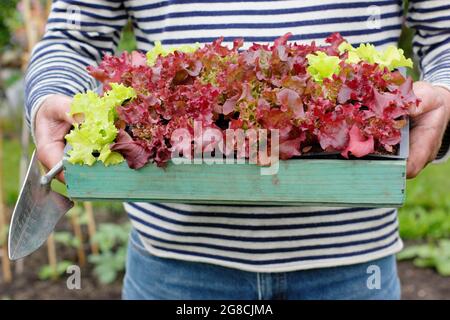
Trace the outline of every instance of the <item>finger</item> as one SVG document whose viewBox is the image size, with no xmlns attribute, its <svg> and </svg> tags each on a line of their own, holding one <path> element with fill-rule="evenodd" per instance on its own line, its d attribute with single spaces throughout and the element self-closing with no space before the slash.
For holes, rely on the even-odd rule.
<svg viewBox="0 0 450 320">
<path fill-rule="evenodd" d="M 413 118 L 430 111 L 434 109 L 443 105 L 442 95 L 436 93 L 436 88 L 428 83 L 422 81 L 418 81 L 413 84 L 413 89 L 414 93 L 421 101 L 417 108 L 415 105 L 410 108 L 410 114 Z"/>
<path fill-rule="evenodd" d="M 421 170 L 434 158 L 437 152 L 437 141 L 440 141 L 439 132 L 433 127 L 429 127 L 421 125 L 414 128 L 410 131 L 410 151 L 409 156 L 407 162 L 407 178 L 412 178 L 416 177 Z"/>
<path fill-rule="evenodd" d="M 62 160 L 64 151 L 64 142 L 60 141 L 54 141 L 52 142 L 43 144 L 37 147 L 37 155 L 38 159 L 48 171 L 55 166 Z M 62 171 L 57 177 L 61 182 L 64 182 L 64 176 Z"/>
</svg>

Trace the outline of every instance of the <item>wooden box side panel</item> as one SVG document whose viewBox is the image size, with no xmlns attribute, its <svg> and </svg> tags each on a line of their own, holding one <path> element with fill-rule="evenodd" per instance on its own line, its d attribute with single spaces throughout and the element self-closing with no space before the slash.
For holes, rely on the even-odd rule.
<svg viewBox="0 0 450 320">
<path fill-rule="evenodd" d="M 65 162 L 65 176 L 69 195 L 72 199 L 87 200 L 159 201 L 174 202 L 224 203 L 296 205 L 365 206 L 400 206 L 404 199 L 406 160 L 331 160 L 305 159 L 281 161 L 278 173 L 274 175 L 261 175 L 259 166 L 250 164 L 176 165 L 171 164 L 165 169 L 150 165 L 136 171 L 128 168 L 125 163 L 112 167 L 105 167 L 101 164 L 96 164 L 92 167 L 75 165 Z"/>
</svg>

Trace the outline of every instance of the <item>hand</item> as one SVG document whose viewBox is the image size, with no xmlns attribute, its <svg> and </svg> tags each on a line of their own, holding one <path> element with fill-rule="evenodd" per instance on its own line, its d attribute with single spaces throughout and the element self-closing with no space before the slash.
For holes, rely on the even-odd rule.
<svg viewBox="0 0 450 320">
<path fill-rule="evenodd" d="M 407 178 L 415 178 L 423 168 L 430 162 L 434 160 L 440 148 L 445 131 L 450 119 L 450 91 L 444 88 L 432 85 L 425 82 L 419 81 L 414 83 L 413 90 L 417 97 L 422 100 L 418 108 L 412 107 L 411 111 L 410 152 L 407 164 Z"/>
<path fill-rule="evenodd" d="M 37 149 L 37 155 L 40 162 L 48 169 L 54 167 L 63 157 L 63 152 L 65 145 L 65 140 L 64 138 L 71 128 L 73 120 L 68 114 L 72 99 L 66 96 L 58 95 L 52 95 L 47 97 L 39 109 L 36 115 L 35 126 L 35 134 Z M 62 171 L 57 178 L 64 183 L 64 177 Z"/>
</svg>

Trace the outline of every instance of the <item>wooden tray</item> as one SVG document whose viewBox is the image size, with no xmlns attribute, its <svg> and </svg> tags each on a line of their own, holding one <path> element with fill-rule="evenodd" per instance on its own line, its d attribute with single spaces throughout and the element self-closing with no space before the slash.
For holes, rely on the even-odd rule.
<svg viewBox="0 0 450 320">
<path fill-rule="evenodd" d="M 280 162 L 279 170 L 276 175 L 261 175 L 259 166 L 252 164 L 187 164 L 179 165 L 169 164 L 167 168 L 162 169 L 150 164 L 139 170 L 129 169 L 126 163 L 105 168 L 100 162 L 92 166 L 73 165 L 65 161 L 64 166 L 65 176 L 69 197 L 75 200 L 107 200 L 223 204 L 332 206 L 399 207 L 404 203 L 406 159 L 370 160 L 310 159 L 293 159 Z"/>
</svg>

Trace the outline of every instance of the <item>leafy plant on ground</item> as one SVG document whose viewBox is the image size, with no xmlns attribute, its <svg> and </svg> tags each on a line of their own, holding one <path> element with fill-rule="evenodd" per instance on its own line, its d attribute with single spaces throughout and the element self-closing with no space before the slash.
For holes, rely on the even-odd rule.
<svg viewBox="0 0 450 320">
<path fill-rule="evenodd" d="M 429 210 L 419 206 L 402 210 L 399 215 L 400 231 L 402 238 L 407 239 L 433 239 L 450 238 L 450 207 L 446 208 L 440 208 Z"/>
<path fill-rule="evenodd" d="M 67 260 L 64 260 L 57 263 L 56 268 L 54 268 L 50 265 L 45 265 L 40 268 L 38 274 L 39 279 L 41 280 L 56 279 L 60 277 L 61 275 L 65 274 L 66 271 L 69 266 L 75 264 L 71 261 Z"/>
<path fill-rule="evenodd" d="M 403 239 L 409 240 L 413 240 L 421 242 L 425 241 L 425 244 L 412 244 L 406 243 L 406 248 L 398 254 L 398 258 L 403 260 L 408 259 L 412 259 L 415 264 L 421 267 L 429 267 L 434 268 L 444 275 L 448 275 L 447 271 L 450 254 L 449 237 L 450 239 L 450 200 L 449 196 L 450 184 L 448 177 L 450 173 L 450 162 L 436 165 L 430 165 L 422 171 L 420 175 L 413 180 L 407 180 L 407 190 L 405 206 L 399 210 L 399 220 L 400 234 Z"/>
<path fill-rule="evenodd" d="M 433 243 L 418 245 L 413 245 L 406 248 L 396 256 L 400 260 L 413 259 L 413 263 L 418 267 L 428 267 L 435 268 L 437 272 L 443 276 L 450 276 L 450 239 L 446 239 L 436 242 L 438 243 Z"/>
<path fill-rule="evenodd" d="M 417 178 L 407 181 L 406 194 L 406 201 L 404 207 L 399 209 L 400 234 L 402 238 L 410 240 L 428 240 L 446 238 L 450 238 L 450 199 L 449 195 L 450 185 L 450 179 L 447 178 L 450 174 L 450 160 L 442 164 L 431 164 L 425 168 Z"/>
<path fill-rule="evenodd" d="M 38 278 L 42 280 L 55 279 L 59 278 L 60 276 L 64 274 L 69 266 L 75 264 L 71 261 L 67 260 L 63 260 L 58 262 L 55 268 L 48 264 L 42 266 L 38 271 Z M 65 231 L 59 231 L 53 233 L 55 243 L 57 243 L 65 247 L 70 248 L 79 248 L 80 244 L 79 240 L 74 236 L 73 236 L 71 232 Z"/>
<path fill-rule="evenodd" d="M 106 284 L 114 282 L 120 273 L 124 271 L 125 267 L 126 253 L 128 238 L 131 227 L 130 223 L 120 224 L 104 223 L 99 225 L 99 228 L 93 239 L 94 242 L 98 244 L 100 250 L 100 254 L 96 255 L 91 254 L 88 261 L 95 265 L 94 272 L 100 282 Z"/>
<path fill-rule="evenodd" d="M 65 231 L 54 232 L 54 238 L 55 242 L 63 245 L 64 246 L 71 248 L 77 248 L 81 245 L 79 239 L 74 236 L 71 232 Z"/>
</svg>

